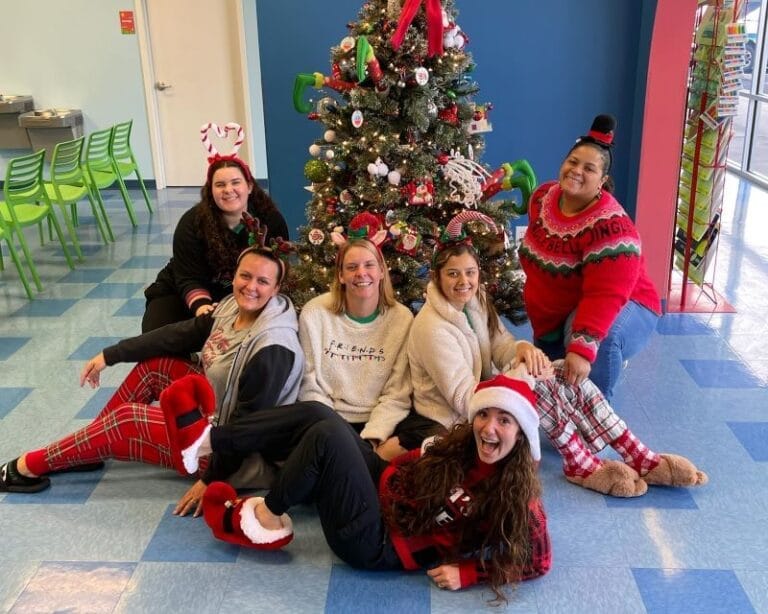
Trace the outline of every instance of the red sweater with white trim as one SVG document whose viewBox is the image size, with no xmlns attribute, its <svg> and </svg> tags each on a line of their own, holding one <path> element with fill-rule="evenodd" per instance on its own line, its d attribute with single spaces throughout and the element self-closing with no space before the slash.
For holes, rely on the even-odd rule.
<svg viewBox="0 0 768 614">
<path fill-rule="evenodd" d="M 529 225 L 519 248 L 519 258 L 526 276 L 524 295 L 526 309 L 536 339 L 560 331 L 569 315 L 575 310 L 571 339 L 566 340 L 566 350 L 580 355 L 593 362 L 601 343 L 621 310 L 630 299 L 660 315 L 661 309 L 659 296 L 646 271 L 639 234 L 632 221 L 618 202 L 610 193 L 604 191 L 598 202 L 573 216 L 563 215 L 558 206 L 562 190 L 556 181 L 539 186 L 531 197 L 529 208 Z"/>
<path fill-rule="evenodd" d="M 477 523 L 479 519 L 471 516 L 473 497 L 471 490 L 475 485 L 494 474 L 497 466 L 484 463 L 478 459 L 477 464 L 469 470 L 463 483 L 452 490 L 446 498 L 444 507 L 436 514 L 434 529 L 427 534 L 415 536 L 404 536 L 396 526 L 388 526 L 391 541 L 405 569 L 410 570 L 435 567 L 442 564 L 458 564 L 462 589 L 487 579 L 487 569 L 478 555 L 481 543 L 474 544 L 470 551 L 456 554 L 456 548 L 464 522 Z M 540 500 L 536 499 L 529 503 L 529 526 L 531 558 L 520 572 L 520 580 L 531 579 L 545 574 L 551 568 L 551 549 L 546 517 Z M 394 459 L 381 475 L 379 486 L 379 497 L 383 507 L 391 504 L 393 498 L 408 505 L 417 506 L 417 502 L 407 500 L 392 488 L 392 480 L 400 465 L 416 461 L 421 455 L 421 449 L 415 449 Z"/>
</svg>

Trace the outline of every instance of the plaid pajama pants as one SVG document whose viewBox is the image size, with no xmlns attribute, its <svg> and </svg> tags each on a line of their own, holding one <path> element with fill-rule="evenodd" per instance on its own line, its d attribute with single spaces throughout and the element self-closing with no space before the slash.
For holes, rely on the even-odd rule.
<svg viewBox="0 0 768 614">
<path fill-rule="evenodd" d="M 548 380 L 537 382 L 534 391 L 541 426 L 552 443 L 559 449 L 568 443 L 574 433 L 578 433 L 590 451 L 594 453 L 598 452 L 620 437 L 627 429 L 627 425 L 615 412 L 598 388 L 591 380 L 587 379 L 579 386 L 568 385 L 563 378 L 563 362 L 559 361 L 555 363 L 556 376 Z"/>
<path fill-rule="evenodd" d="M 188 361 L 177 358 L 163 357 L 150 359 L 139 363 L 134 367 L 96 418 L 88 425 L 42 448 L 27 453 L 26 460 L 29 469 L 37 475 L 43 475 L 52 471 L 108 459 L 141 462 L 174 469 L 170 453 L 169 438 L 162 410 L 159 406 L 152 403 L 158 400 L 161 392 L 174 381 L 190 373 L 203 373 L 199 367 Z"/>
</svg>

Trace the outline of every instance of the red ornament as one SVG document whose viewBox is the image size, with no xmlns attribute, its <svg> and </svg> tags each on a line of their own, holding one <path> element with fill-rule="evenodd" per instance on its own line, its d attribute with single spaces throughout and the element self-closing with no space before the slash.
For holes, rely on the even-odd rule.
<svg viewBox="0 0 768 614">
<path fill-rule="evenodd" d="M 408 204 L 418 206 L 430 206 L 433 204 L 434 186 L 432 180 L 428 177 L 423 178 L 412 181 L 407 184 L 401 189 L 401 193 L 407 198 Z"/>
<path fill-rule="evenodd" d="M 457 126 L 459 125 L 458 110 L 458 106 L 454 103 L 438 111 L 438 118 L 443 121 L 451 125 Z"/>
</svg>

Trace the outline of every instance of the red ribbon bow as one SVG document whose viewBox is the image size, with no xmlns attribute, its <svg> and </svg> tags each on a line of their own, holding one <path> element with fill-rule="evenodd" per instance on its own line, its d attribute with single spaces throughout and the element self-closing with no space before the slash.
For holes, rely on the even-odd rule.
<svg viewBox="0 0 768 614">
<path fill-rule="evenodd" d="M 440 0 L 424 0 L 427 23 L 428 53 L 429 57 L 443 54 L 443 40 L 442 9 Z M 407 0 L 402 8 L 397 27 L 390 40 L 391 47 L 396 51 L 403 42 L 406 32 L 413 20 L 421 5 L 422 0 Z"/>
</svg>

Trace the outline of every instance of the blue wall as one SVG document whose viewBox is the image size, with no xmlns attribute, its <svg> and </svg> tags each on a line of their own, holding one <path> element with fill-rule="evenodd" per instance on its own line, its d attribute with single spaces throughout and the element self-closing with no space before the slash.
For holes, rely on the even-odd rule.
<svg viewBox="0 0 768 614">
<path fill-rule="evenodd" d="M 476 64 L 475 77 L 481 89 L 475 100 L 495 104 L 491 115 L 494 131 L 486 136 L 486 150 L 482 159 L 493 167 L 522 157 L 530 161 L 540 180 L 555 178 L 562 158 L 576 137 L 586 132 L 595 114 L 608 111 L 618 117 L 614 174 L 619 198 L 633 211 L 647 58 L 655 0 L 540 0 L 534 1 L 485 0 L 481 3 L 457 0 L 458 22 L 471 38 L 469 48 Z M 362 0 L 257 0 L 270 186 L 271 192 L 285 213 L 291 227 L 303 223 L 307 194 L 304 190 L 303 166 L 309 156 L 306 149 L 319 134 L 322 126 L 293 111 L 291 97 L 294 75 L 299 72 L 329 72 L 329 51 L 346 33 L 346 23 L 356 18 Z"/>
</svg>

